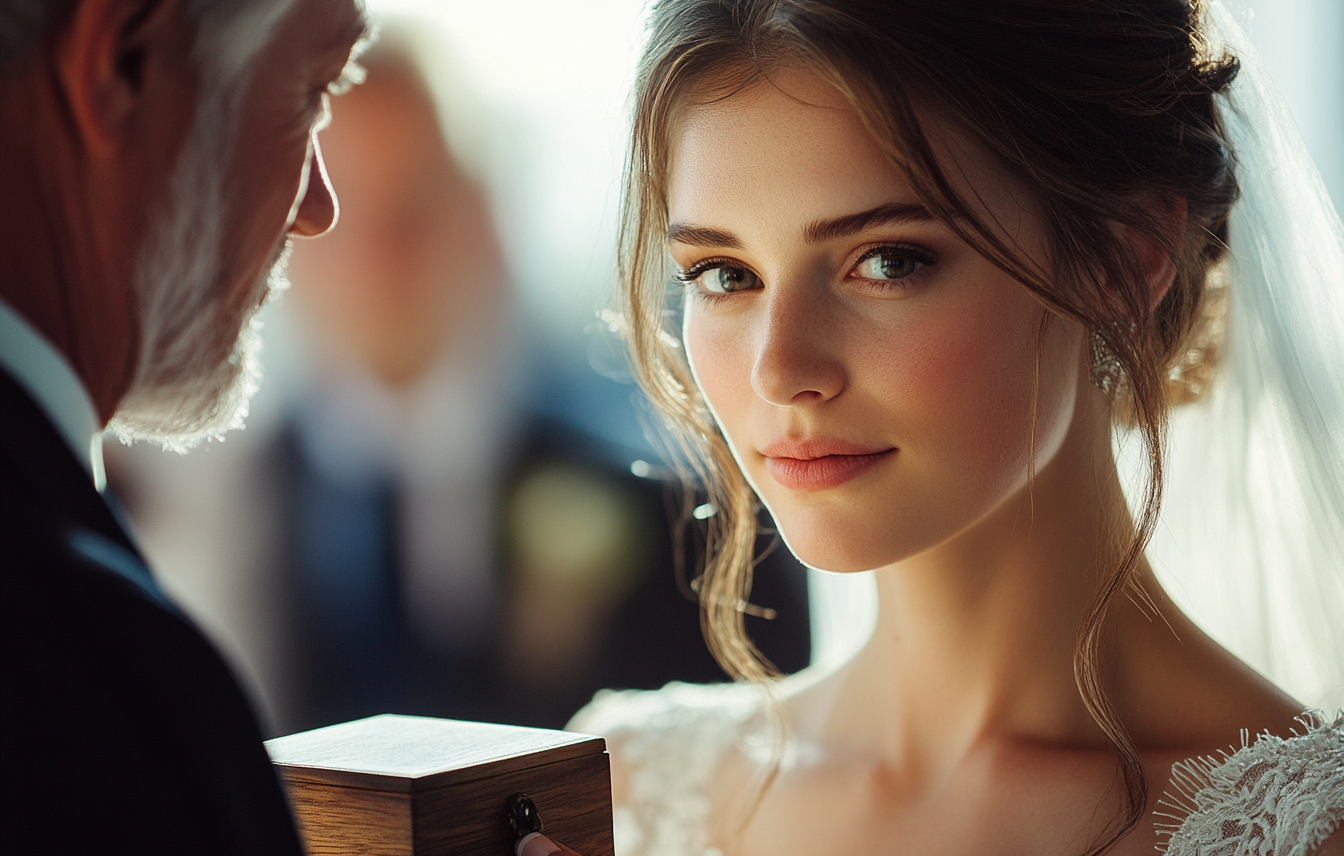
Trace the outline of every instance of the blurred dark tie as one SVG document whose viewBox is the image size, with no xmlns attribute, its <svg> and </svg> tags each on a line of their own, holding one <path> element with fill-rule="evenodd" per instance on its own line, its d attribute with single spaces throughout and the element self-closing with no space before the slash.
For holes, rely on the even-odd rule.
<svg viewBox="0 0 1344 856">
<path fill-rule="evenodd" d="M 395 709 L 407 694 L 407 628 L 401 603 L 397 529 L 397 492 L 389 478 L 351 484 L 336 481 L 311 464 L 300 451 L 296 458 L 294 493 L 294 549 L 296 593 L 310 633 L 307 683 L 322 697 L 330 715 L 352 718 Z"/>
</svg>

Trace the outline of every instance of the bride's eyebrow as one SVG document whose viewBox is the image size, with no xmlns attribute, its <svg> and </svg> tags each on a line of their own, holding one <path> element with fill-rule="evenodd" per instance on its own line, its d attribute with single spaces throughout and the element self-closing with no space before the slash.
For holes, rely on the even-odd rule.
<svg viewBox="0 0 1344 856">
<path fill-rule="evenodd" d="M 873 226 L 912 222 L 930 222 L 935 219 L 925 207 L 916 203 L 886 203 L 864 211 L 835 218 L 817 220 L 810 223 L 803 230 L 804 242 L 811 244 L 851 236 Z M 675 222 L 667 229 L 667 241 L 707 248 L 738 249 L 743 247 L 742 240 L 730 231 Z"/>
<path fill-rule="evenodd" d="M 803 234 L 805 243 L 813 244 L 851 236 L 873 226 L 913 222 L 930 222 L 935 219 L 925 207 L 916 203 L 886 203 L 861 212 L 836 218 L 812 221 L 804 229 Z"/>
<path fill-rule="evenodd" d="M 744 246 L 742 242 L 734 233 L 724 230 L 681 223 L 674 223 L 667 229 L 667 241 L 708 248 L 740 249 Z"/>
</svg>

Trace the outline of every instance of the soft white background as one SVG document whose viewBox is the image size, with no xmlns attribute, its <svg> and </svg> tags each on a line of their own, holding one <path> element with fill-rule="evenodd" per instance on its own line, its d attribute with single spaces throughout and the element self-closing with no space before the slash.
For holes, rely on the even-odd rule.
<svg viewBox="0 0 1344 856">
<path fill-rule="evenodd" d="M 471 118 L 480 166 L 492 185 L 496 211 L 524 308 L 557 359 L 579 369 L 606 346 L 594 347 L 594 314 L 611 287 L 627 97 L 642 36 L 647 4 L 641 0 L 369 0 L 373 12 L 417 19 L 439 33 L 476 105 Z M 1344 206 L 1344 0 L 1224 0 L 1256 44 L 1282 90 L 1337 208 Z M 817 587 L 817 655 L 823 661 L 842 656 L 869 632 L 855 614 L 870 607 L 863 575 Z M 609 389 L 575 412 L 579 422 L 586 412 L 603 414 L 591 426 L 637 446 L 638 425 L 624 404 L 629 394 Z M 847 620 L 830 621 L 824 616 L 838 614 Z"/>
</svg>

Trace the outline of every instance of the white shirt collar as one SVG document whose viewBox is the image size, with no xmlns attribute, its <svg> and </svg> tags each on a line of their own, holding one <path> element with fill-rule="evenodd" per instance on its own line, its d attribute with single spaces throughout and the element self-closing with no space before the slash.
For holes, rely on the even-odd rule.
<svg viewBox="0 0 1344 856">
<path fill-rule="evenodd" d="M 68 361 L 44 336 L 4 301 L 0 299 L 0 364 L 33 398 L 50 419 L 93 480 L 95 486 L 101 493 L 106 483 L 102 451 L 102 430 L 91 398 Z"/>
</svg>

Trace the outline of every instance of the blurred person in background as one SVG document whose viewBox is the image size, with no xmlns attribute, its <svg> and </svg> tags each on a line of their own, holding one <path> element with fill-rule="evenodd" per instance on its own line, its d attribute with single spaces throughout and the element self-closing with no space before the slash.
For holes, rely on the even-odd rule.
<svg viewBox="0 0 1344 856">
<path fill-rule="evenodd" d="M 600 687 L 655 688 L 671 680 L 710 681 L 724 677 L 699 638 L 698 606 L 674 555 L 668 488 L 648 464 L 631 473 L 633 455 L 537 412 L 527 384 L 527 349 L 483 184 L 450 144 L 445 80 L 425 69 L 430 46 L 408 26 L 391 25 L 364 60 L 368 80 L 338 103 L 323 145 L 329 172 L 343 187 L 342 221 L 326 246 L 295 248 L 292 299 L 307 356 L 304 378 L 270 428 L 188 461 L 138 453 L 121 456 L 118 483 L 169 584 L 233 654 L 282 733 L 388 711 L 558 727 Z M 786 672 L 808 665 L 810 647 L 805 570 L 784 550 L 765 560 L 752 599 L 778 617 L 747 619 L 766 656 Z M 680 534 L 687 555 L 696 555 L 693 530 Z"/>
</svg>

